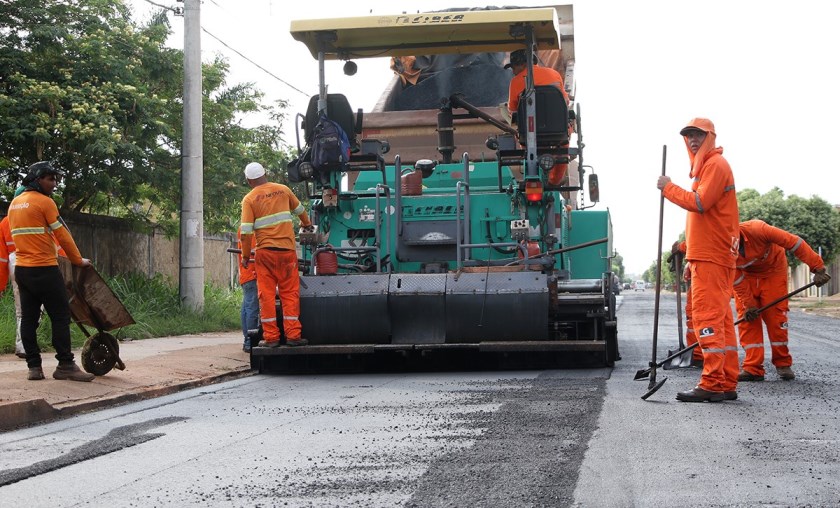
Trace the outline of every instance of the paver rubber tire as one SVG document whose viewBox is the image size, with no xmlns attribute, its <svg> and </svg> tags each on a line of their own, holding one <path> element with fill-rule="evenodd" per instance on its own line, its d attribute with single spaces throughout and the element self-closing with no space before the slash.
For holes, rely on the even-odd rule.
<svg viewBox="0 0 840 508">
<path fill-rule="evenodd" d="M 113 336 L 105 332 L 100 332 L 88 338 L 83 347 L 81 355 L 81 362 L 84 370 L 97 376 L 105 375 L 113 369 L 119 357 L 119 343 Z"/>
</svg>

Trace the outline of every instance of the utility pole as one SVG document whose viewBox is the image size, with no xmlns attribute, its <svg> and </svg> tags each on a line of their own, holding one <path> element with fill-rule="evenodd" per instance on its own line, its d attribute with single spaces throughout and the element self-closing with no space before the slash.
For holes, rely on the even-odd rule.
<svg viewBox="0 0 840 508">
<path fill-rule="evenodd" d="M 184 101 L 181 191 L 180 248 L 180 280 L 179 293 L 181 305 L 199 312 L 204 309 L 204 256 L 203 233 L 203 177 L 202 116 L 202 84 L 200 32 L 200 0 L 184 0 Z"/>
</svg>

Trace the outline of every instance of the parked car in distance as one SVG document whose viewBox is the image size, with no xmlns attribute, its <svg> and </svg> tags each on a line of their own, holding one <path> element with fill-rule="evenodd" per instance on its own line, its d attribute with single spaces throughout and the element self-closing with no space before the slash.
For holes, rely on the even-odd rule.
<svg viewBox="0 0 840 508">
<path fill-rule="evenodd" d="M 623 282 L 623 289 L 626 290 L 630 290 L 631 288 L 631 284 L 629 282 L 625 282 L 624 284 Z"/>
<path fill-rule="evenodd" d="M 641 280 L 635 281 L 633 290 L 635 291 L 639 291 L 638 290 L 644 291 L 646 286 L 646 285 L 645 281 Z"/>
</svg>

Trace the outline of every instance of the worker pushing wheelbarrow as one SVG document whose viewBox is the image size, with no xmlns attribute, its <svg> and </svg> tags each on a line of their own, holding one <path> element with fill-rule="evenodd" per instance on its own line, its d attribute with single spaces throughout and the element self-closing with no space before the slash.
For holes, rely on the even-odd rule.
<svg viewBox="0 0 840 508">
<path fill-rule="evenodd" d="M 84 267 L 72 265 L 66 258 L 59 257 L 59 267 L 64 279 L 69 299 L 71 318 L 87 338 L 82 350 L 81 361 L 84 370 L 97 376 L 105 375 L 115 367 L 122 371 L 126 368 L 119 356 L 119 343 L 115 337 L 107 332 L 136 323 L 129 312 L 93 266 Z M 96 327 L 97 333 L 91 335 L 85 325 Z"/>
</svg>

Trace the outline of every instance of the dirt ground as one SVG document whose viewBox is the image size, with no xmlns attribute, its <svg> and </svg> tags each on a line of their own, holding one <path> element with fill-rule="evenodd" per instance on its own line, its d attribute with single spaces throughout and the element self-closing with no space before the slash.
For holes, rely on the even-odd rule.
<svg viewBox="0 0 840 508">
<path fill-rule="evenodd" d="M 790 309 L 800 311 L 810 314 L 824 316 L 840 319 L 840 293 L 834 295 L 820 298 L 816 297 L 809 297 L 797 298 L 795 297 L 790 300 Z"/>
</svg>

